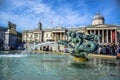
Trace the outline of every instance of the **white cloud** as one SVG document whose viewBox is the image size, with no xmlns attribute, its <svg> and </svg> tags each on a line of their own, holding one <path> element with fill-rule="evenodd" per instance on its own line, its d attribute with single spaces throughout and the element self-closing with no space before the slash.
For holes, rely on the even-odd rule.
<svg viewBox="0 0 120 80">
<path fill-rule="evenodd" d="M 90 23 L 91 14 L 87 13 L 83 15 L 81 15 L 81 14 L 77 12 L 67 8 L 62 11 L 61 13 L 57 12 L 52 9 L 51 10 L 51 6 L 49 6 L 40 2 L 35 1 L 23 0 L 25 1 L 17 0 L 12 0 L 13 5 L 11 9 L 10 7 L 11 12 L 7 12 L 6 14 L 6 11 L 2 11 L 0 16 L 1 18 L 2 23 L 7 24 L 5 23 L 9 20 L 17 24 L 18 27 L 16 28 L 19 30 L 29 29 L 33 29 L 37 27 L 37 24 L 39 20 L 41 20 L 43 24 L 43 27 L 47 27 L 45 26 L 51 27 L 60 26 L 58 25 L 66 26 L 70 26 L 79 25 L 77 24 L 82 25 Z M 11 11 L 14 11 L 15 10 L 20 13 L 18 15 L 16 12 L 16 14 Z"/>
</svg>

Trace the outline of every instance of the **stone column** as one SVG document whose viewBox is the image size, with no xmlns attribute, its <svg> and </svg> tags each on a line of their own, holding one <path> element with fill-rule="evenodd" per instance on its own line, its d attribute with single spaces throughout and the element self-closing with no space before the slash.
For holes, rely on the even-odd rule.
<svg viewBox="0 0 120 80">
<path fill-rule="evenodd" d="M 52 33 L 52 38 L 54 41 L 54 33 Z"/>
<path fill-rule="evenodd" d="M 33 32 L 33 41 L 35 41 L 35 36 Z"/>
<path fill-rule="evenodd" d="M 56 38 L 57 36 L 55 32 L 55 41 L 58 39 Z"/>
<path fill-rule="evenodd" d="M 92 30 L 90 30 L 90 34 L 92 34 Z"/>
<path fill-rule="evenodd" d="M 40 34 L 38 32 L 38 42 L 40 42 Z"/>
<path fill-rule="evenodd" d="M 96 35 L 96 30 L 94 30 L 94 34 Z"/>
<path fill-rule="evenodd" d="M 60 33 L 60 40 L 62 40 L 62 33 Z"/>
<path fill-rule="evenodd" d="M 106 41 L 108 44 L 108 30 L 106 30 Z"/>
<path fill-rule="evenodd" d="M 102 43 L 104 43 L 104 30 L 102 30 Z"/>
<path fill-rule="evenodd" d="M 111 42 L 113 42 L 112 37 L 112 30 L 110 31 L 111 33 Z"/>
<path fill-rule="evenodd" d="M 59 33 L 59 40 L 61 40 L 61 33 Z"/>
<path fill-rule="evenodd" d="M 98 34 L 101 38 L 100 34 L 100 30 L 98 30 Z M 100 37 L 98 42 L 99 44 L 100 42 Z"/>
<path fill-rule="evenodd" d="M 64 40 L 67 40 L 67 36 L 65 35 L 65 31 L 64 33 Z"/>
<path fill-rule="evenodd" d="M 56 32 L 56 42 L 58 40 L 59 36 L 58 32 L 57 34 Z"/>
<path fill-rule="evenodd" d="M 100 35 L 100 30 L 98 30 L 98 35 Z"/>
</svg>

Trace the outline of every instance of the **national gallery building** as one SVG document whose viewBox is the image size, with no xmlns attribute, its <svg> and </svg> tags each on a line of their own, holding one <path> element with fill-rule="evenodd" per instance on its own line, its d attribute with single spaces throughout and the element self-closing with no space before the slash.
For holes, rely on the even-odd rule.
<svg viewBox="0 0 120 80">
<path fill-rule="evenodd" d="M 93 17 L 92 23 L 93 24 L 88 26 L 76 28 L 69 28 L 65 29 L 67 28 L 58 27 L 56 28 L 42 29 L 42 23 L 40 22 L 39 21 L 38 28 L 34 30 L 24 30 L 22 34 L 22 41 L 26 43 L 32 43 L 36 42 L 38 43 L 42 42 L 51 41 L 63 40 L 67 39 L 67 36 L 64 34 L 68 31 L 73 31 L 80 32 L 86 34 L 91 34 L 93 33 L 97 35 L 101 35 L 99 42 L 99 44 L 103 45 L 104 44 L 112 43 L 113 42 L 117 43 L 120 42 L 120 26 L 117 25 L 105 24 L 105 20 L 103 16 L 99 13 L 95 13 L 97 14 Z"/>
<path fill-rule="evenodd" d="M 93 33 L 97 35 L 101 35 L 99 42 L 100 43 L 104 44 L 105 43 L 109 43 L 113 42 L 118 43 L 120 40 L 119 41 L 120 34 L 119 36 L 120 32 L 120 26 L 117 25 L 105 24 L 105 20 L 103 16 L 99 13 L 97 13 L 93 18 L 92 25 L 88 26 L 86 26 L 85 30 L 86 28 L 86 34 L 90 34 Z"/>
</svg>

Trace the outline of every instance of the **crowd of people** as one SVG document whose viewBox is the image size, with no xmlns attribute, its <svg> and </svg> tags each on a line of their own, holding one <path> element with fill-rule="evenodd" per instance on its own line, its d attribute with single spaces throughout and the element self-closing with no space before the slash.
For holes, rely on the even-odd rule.
<svg viewBox="0 0 120 80">
<path fill-rule="evenodd" d="M 97 51 L 98 54 L 113 55 L 117 55 L 117 53 L 120 53 L 120 44 L 110 44 L 106 45 L 100 46 L 99 47 Z"/>
<path fill-rule="evenodd" d="M 97 54 L 110 55 L 117 55 L 119 53 L 120 55 L 120 44 L 109 44 L 107 45 L 99 45 L 99 46 L 98 50 L 93 53 Z M 43 49 L 43 51 L 51 51 L 52 53 L 52 50 L 53 52 L 52 47 L 48 46 L 44 46 Z M 69 49 L 66 47 L 64 47 L 64 51 L 63 52 L 68 53 L 69 53 Z M 59 50 L 59 52 L 61 52 L 63 51 Z"/>
</svg>

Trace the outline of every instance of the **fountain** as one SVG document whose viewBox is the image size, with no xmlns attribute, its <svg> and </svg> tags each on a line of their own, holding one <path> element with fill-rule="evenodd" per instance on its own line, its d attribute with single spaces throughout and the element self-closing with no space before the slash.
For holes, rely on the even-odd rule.
<svg viewBox="0 0 120 80">
<path fill-rule="evenodd" d="M 70 53 L 73 57 L 74 55 L 74 60 L 77 61 L 82 61 L 80 60 L 84 61 L 88 60 L 86 57 L 88 53 L 91 53 L 97 50 L 98 48 L 98 43 L 97 42 L 99 38 L 100 37 L 94 34 L 86 35 L 85 35 L 82 33 L 75 32 L 69 31 L 68 33 L 67 31 L 68 40 L 58 40 L 57 44 L 65 45 L 66 46 L 72 49 L 71 53 Z M 40 43 L 31 47 L 30 47 L 26 50 L 22 52 L 22 54 L 29 53 L 33 51 L 37 48 L 43 46 L 54 44 L 57 42 L 42 42 L 44 43 Z"/>
<path fill-rule="evenodd" d="M 22 51 L 22 55 L 27 53 L 31 53 L 33 51 L 37 48 L 39 47 L 48 45 L 48 46 L 52 44 L 58 44 L 64 45 L 70 48 L 72 49 L 70 50 L 72 50 L 70 54 L 75 57 L 74 58 L 73 60 L 78 61 L 82 61 L 80 60 L 84 61 L 88 60 L 86 57 L 87 54 L 95 51 L 98 49 L 98 45 L 97 42 L 99 38 L 100 37 L 94 34 L 86 35 L 85 35 L 82 33 L 75 32 L 69 31 L 68 33 L 67 31 L 68 40 L 58 40 L 58 42 L 57 43 L 55 42 L 45 42 L 37 44 L 28 48 L 24 51 Z"/>
<path fill-rule="evenodd" d="M 21 52 L 17 52 L 9 51 L 1 51 L 0 54 L 1 54 L 0 57 L 27 57 L 29 55 L 26 53 L 31 53 L 33 51 L 37 48 L 43 46 L 54 44 L 57 42 L 42 42 L 44 43 L 40 43 L 28 48 L 28 49 L 25 50 Z M 5 54 L 2 54 L 3 53 Z M 13 53 L 14 53 L 14 54 L 13 55 Z"/>
<path fill-rule="evenodd" d="M 0 61 L 0 80 L 82 80 L 119 80 L 120 68 L 120 60 L 115 60 L 96 58 L 89 58 L 89 61 L 87 62 L 74 62 L 72 59 L 74 58 L 71 56 L 77 57 L 77 59 L 86 59 L 86 54 L 90 52 L 92 52 L 96 50 L 98 46 L 96 41 L 93 40 L 96 40 L 97 36 L 91 36 L 94 34 L 88 35 L 78 34 L 83 38 L 79 38 L 78 36 L 74 38 L 70 36 L 68 40 L 64 41 L 59 40 L 58 42 L 59 44 L 63 44 L 73 49 L 73 50 L 71 53 L 72 56 L 68 55 L 69 56 L 56 54 L 28 54 L 26 49 L 23 54 L 15 54 L 18 52 L 10 52 L 6 53 L 6 51 L 1 52 Z M 47 42 L 43 43 L 37 44 L 27 49 L 29 50 L 28 52 L 33 50 L 36 48 L 41 47 L 39 46 L 50 45 L 55 43 L 57 42 Z M 77 34 L 79 33 L 73 32 L 68 32 L 68 33 L 73 35 L 74 34 L 72 33 Z M 76 45 L 72 42 L 75 41 L 76 43 Z M 83 42 L 86 40 L 88 40 L 87 42 Z M 82 44 L 78 45 L 78 42 Z M 27 54 L 27 56 L 23 56 L 21 55 L 26 55 Z M 6 54 L 8 55 L 2 55 L 2 54 Z M 90 47 L 90 49 L 87 48 Z M 9 55 L 12 54 L 14 55 Z M 81 39 L 81 43 L 80 41 Z"/>
<path fill-rule="evenodd" d="M 68 40 L 60 40 L 59 39 L 58 44 L 61 44 L 73 49 L 71 53 L 71 55 L 75 57 L 74 60 L 81 61 L 81 60 L 83 61 L 86 60 L 84 61 L 88 60 L 86 57 L 87 54 L 90 53 L 91 53 L 97 50 L 98 48 L 98 43 L 97 42 L 99 38 L 100 37 L 94 34 L 86 35 L 85 35 L 82 33 L 75 32 L 69 31 L 68 33 L 67 31 Z"/>
<path fill-rule="evenodd" d="M 48 46 L 52 44 L 55 44 L 57 42 L 42 42 L 44 43 L 40 43 L 28 48 L 28 49 L 22 52 L 22 54 L 24 54 L 29 53 L 33 51 L 37 48 L 39 47 L 48 45 Z"/>
</svg>

